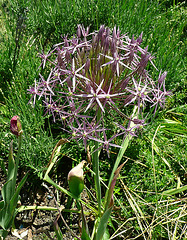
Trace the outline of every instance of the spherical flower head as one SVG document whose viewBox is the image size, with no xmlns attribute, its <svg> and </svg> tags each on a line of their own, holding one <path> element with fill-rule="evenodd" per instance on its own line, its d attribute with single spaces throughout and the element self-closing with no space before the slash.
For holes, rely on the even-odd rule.
<svg viewBox="0 0 187 240">
<path fill-rule="evenodd" d="M 17 136 L 21 135 L 23 131 L 22 130 L 21 121 L 20 123 L 20 118 L 18 116 L 14 116 L 14 118 L 13 116 L 10 122 L 10 130 L 13 134 Z"/>
<path fill-rule="evenodd" d="M 134 121 L 135 126 L 132 130 L 128 128 L 132 117 L 125 114 L 133 106 L 138 108 L 136 118 L 142 121 L 144 117 L 144 111 L 147 111 L 148 107 L 155 107 L 154 115 L 158 107 L 164 107 L 165 102 L 165 98 L 169 95 L 165 88 L 165 82 L 166 72 L 159 74 L 159 80 L 152 79 L 150 72 L 147 68 L 148 62 L 157 70 L 153 62 L 153 58 L 148 51 L 148 47 L 141 48 L 142 34 L 135 40 L 134 35 L 131 40 L 126 34 L 121 34 L 119 29 L 114 27 L 113 31 L 102 25 L 99 30 L 89 33 L 89 28 L 85 28 L 81 25 L 78 25 L 77 35 L 69 39 L 64 35 L 63 42 L 56 44 L 51 52 L 42 57 L 42 63 L 43 68 L 47 66 L 46 71 L 51 70 L 46 78 L 40 74 L 37 82 L 35 79 L 35 86 L 30 88 L 28 91 L 32 96 L 30 100 L 35 104 L 36 99 L 42 99 L 46 109 L 45 114 L 50 114 L 53 118 L 54 122 L 59 119 L 65 128 L 64 130 L 71 134 L 71 138 L 77 141 L 83 140 L 86 149 L 87 143 L 92 140 L 97 141 L 102 144 L 109 154 L 109 147 L 116 147 L 111 141 L 117 136 L 129 134 L 133 136 L 137 136 L 134 132 L 141 128 L 144 124 L 140 126 L 139 121 Z M 117 126 L 121 132 L 116 136 L 116 130 L 106 128 L 107 119 L 111 119 L 111 115 L 118 122 Z M 128 119 L 124 126 L 124 118 Z M 104 134 L 102 128 L 109 134 Z M 44 64 L 43 59 L 46 59 Z"/>
</svg>

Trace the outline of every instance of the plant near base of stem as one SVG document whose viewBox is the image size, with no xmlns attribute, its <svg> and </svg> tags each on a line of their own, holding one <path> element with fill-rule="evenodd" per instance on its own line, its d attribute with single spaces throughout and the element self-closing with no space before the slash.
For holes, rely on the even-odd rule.
<svg viewBox="0 0 187 240">
<path fill-rule="evenodd" d="M 114 203 L 113 198 L 113 193 L 116 182 L 120 172 L 124 164 L 122 164 L 114 171 L 113 177 L 109 186 L 109 189 L 105 197 L 106 199 L 105 210 L 100 212 L 95 209 L 85 202 L 81 200 L 81 193 L 83 189 L 84 183 L 83 171 L 83 167 L 86 162 L 84 160 L 81 162 L 71 170 L 68 175 L 68 179 L 70 190 L 70 192 L 65 189 L 54 182 L 48 175 L 52 169 L 59 157 L 62 144 L 69 142 L 65 139 L 61 139 L 55 147 L 53 151 L 45 174 L 43 180 L 46 181 L 57 189 L 66 194 L 70 197 L 76 200 L 77 206 L 80 207 L 81 211 L 82 222 L 81 237 L 82 240 L 101 240 L 105 233 L 107 229 L 107 225 L 113 208 Z M 96 220 L 91 237 L 86 221 L 86 217 L 83 208 L 84 204 L 89 210 L 93 212 L 96 217 Z M 59 240 L 61 236 L 61 231 L 59 228 L 57 220 L 55 223 L 57 237 Z M 77 236 L 78 240 L 80 238 Z M 74 233 L 71 234 L 75 235 Z"/>
<path fill-rule="evenodd" d="M 152 79 L 146 65 L 150 64 L 157 70 L 153 62 L 153 58 L 148 51 L 148 47 L 141 48 L 142 34 L 135 40 L 134 36 L 130 39 L 126 34 L 122 34 L 115 26 L 113 31 L 103 25 L 100 27 L 99 31 L 95 31 L 89 34 L 89 28 L 85 29 L 82 25 L 78 25 L 77 35 L 69 39 L 65 35 L 62 42 L 55 45 L 53 50 L 46 55 L 42 54 L 42 62 L 41 66 L 48 71 L 46 79 L 39 73 L 39 79 L 28 91 L 32 96 L 29 102 L 33 101 L 34 105 L 37 99 L 42 99 L 46 109 L 45 113 L 53 116 L 54 122 L 58 120 L 62 122 L 63 129 L 70 134 L 69 140 L 74 139 L 78 142 L 82 139 L 86 151 L 90 142 L 94 144 L 93 148 L 92 159 L 98 210 L 95 210 L 97 214 L 94 229 L 91 238 L 101 239 L 104 233 L 102 229 L 102 224 L 107 224 L 111 211 L 111 187 L 116 179 L 115 173 L 132 137 L 137 136 L 137 132 L 144 127 L 146 118 L 144 115 L 144 109 L 150 107 L 153 109 L 154 115 L 159 106 L 164 107 L 166 96 L 171 94 L 165 90 L 165 80 L 167 73 L 159 73 L 158 79 Z M 107 151 L 109 157 L 111 147 L 116 147 L 120 148 L 119 152 L 110 177 L 107 190 L 105 195 L 104 204 L 102 204 L 99 167 L 99 150 L 102 148 Z M 50 179 L 48 174 L 53 165 L 53 159 L 43 179 L 69 196 L 74 198 L 77 202 L 81 202 L 80 193 L 80 189 L 75 191 L 75 186 L 79 188 L 82 183 L 82 179 L 76 179 L 77 183 L 70 186 L 72 193 L 59 186 Z M 112 142 L 119 136 L 123 137 L 122 144 L 117 144 Z M 126 114 L 129 110 L 133 113 L 129 115 Z M 85 234 L 85 240 L 90 238 Z"/>
<path fill-rule="evenodd" d="M 7 235 L 9 230 L 13 225 L 14 227 L 14 219 L 16 214 L 16 210 L 17 204 L 19 197 L 19 193 L 27 178 L 28 174 L 29 173 L 27 173 L 18 185 L 16 189 L 17 170 L 18 172 L 19 161 L 21 149 L 22 133 L 23 133 L 20 120 L 18 116 L 14 116 L 11 120 L 10 127 L 11 132 L 18 137 L 18 151 L 16 160 L 14 160 L 13 153 L 13 141 L 11 141 L 10 145 L 8 161 L 8 169 L 7 180 L 3 187 L 2 188 L 1 192 L 3 199 L 0 203 L 0 225 L 2 229 L 0 229 L 0 234 L 3 238 L 4 239 Z"/>
</svg>

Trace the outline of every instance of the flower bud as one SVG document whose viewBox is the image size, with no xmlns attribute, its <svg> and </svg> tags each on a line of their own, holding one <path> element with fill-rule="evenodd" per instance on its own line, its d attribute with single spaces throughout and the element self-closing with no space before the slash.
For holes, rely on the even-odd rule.
<svg viewBox="0 0 187 240">
<path fill-rule="evenodd" d="M 109 37 L 106 37 L 104 44 L 104 54 L 106 54 L 109 49 Z"/>
<path fill-rule="evenodd" d="M 98 39 L 101 40 L 102 38 L 103 32 L 104 34 L 105 29 L 104 25 L 101 25 L 98 33 Z"/>
<path fill-rule="evenodd" d="M 81 38 L 81 25 L 80 24 L 78 25 L 77 34 L 78 38 Z"/>
<path fill-rule="evenodd" d="M 166 77 L 167 73 L 166 71 L 161 75 L 159 75 L 158 83 L 161 84 L 163 83 Z"/>
<path fill-rule="evenodd" d="M 14 118 L 13 116 L 10 122 L 10 130 L 14 135 L 18 136 L 22 134 L 22 128 L 21 124 L 20 119 L 18 116 L 14 116 Z"/>
<path fill-rule="evenodd" d="M 113 38 L 111 44 L 111 52 L 113 56 L 114 56 L 114 55 L 116 52 L 116 42 Z"/>
<path fill-rule="evenodd" d="M 83 171 L 83 167 L 86 161 L 83 161 L 81 162 L 68 173 L 68 179 L 70 191 L 71 191 L 78 199 L 80 195 L 84 188 L 84 182 Z"/>
<path fill-rule="evenodd" d="M 116 26 L 114 26 L 113 33 L 113 37 L 115 40 L 117 36 L 116 33 Z"/>
<path fill-rule="evenodd" d="M 142 40 L 143 32 L 142 32 L 139 37 L 138 37 L 136 41 L 137 41 L 138 44 L 141 44 Z"/>
</svg>

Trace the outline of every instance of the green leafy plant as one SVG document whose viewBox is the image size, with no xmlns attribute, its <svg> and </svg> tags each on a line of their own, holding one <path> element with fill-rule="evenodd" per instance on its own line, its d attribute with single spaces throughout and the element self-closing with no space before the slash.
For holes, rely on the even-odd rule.
<svg viewBox="0 0 187 240">
<path fill-rule="evenodd" d="M 3 187 L 1 192 L 3 200 L 0 203 L 0 225 L 2 229 L 0 229 L 0 234 L 3 238 L 3 239 L 7 236 L 9 228 L 10 229 L 13 225 L 14 227 L 14 220 L 16 212 L 16 209 L 19 197 L 19 193 L 27 178 L 28 174 L 26 174 L 16 188 L 16 184 L 17 174 L 19 163 L 19 161 L 21 149 L 22 133 L 23 133 L 21 125 L 21 123 L 18 116 L 14 116 L 11 120 L 11 122 L 10 129 L 12 133 L 18 137 L 18 151 L 16 160 L 14 160 L 13 153 L 13 141 L 11 141 L 10 147 L 9 151 L 8 166 L 7 180 Z"/>
<path fill-rule="evenodd" d="M 68 142 L 66 139 L 61 139 L 55 147 L 51 156 L 48 168 L 44 176 L 43 180 L 54 186 L 57 189 L 66 194 L 70 197 L 76 200 L 78 208 L 81 208 L 82 224 L 81 239 L 73 233 L 69 227 L 65 224 L 73 235 L 77 237 L 77 239 L 89 240 L 95 238 L 93 239 L 99 240 L 103 238 L 104 234 L 106 234 L 107 225 L 112 211 L 114 202 L 113 197 L 113 193 L 115 185 L 121 169 L 123 167 L 124 163 L 120 165 L 115 172 L 112 180 L 109 187 L 108 192 L 105 208 L 99 221 L 96 218 L 96 225 L 93 230 L 91 238 L 90 235 L 85 216 L 83 206 L 84 205 L 92 211 L 99 215 L 98 210 L 93 208 L 93 207 L 82 200 L 80 194 L 84 188 L 83 175 L 83 166 L 87 161 L 83 161 L 76 166 L 69 172 L 68 177 L 69 184 L 70 188 L 70 191 L 68 191 L 64 188 L 56 184 L 49 176 L 49 174 L 58 159 L 62 145 Z M 56 234 L 58 239 L 62 239 L 62 234 L 59 228 L 57 221 L 56 220 L 54 225 Z"/>
</svg>

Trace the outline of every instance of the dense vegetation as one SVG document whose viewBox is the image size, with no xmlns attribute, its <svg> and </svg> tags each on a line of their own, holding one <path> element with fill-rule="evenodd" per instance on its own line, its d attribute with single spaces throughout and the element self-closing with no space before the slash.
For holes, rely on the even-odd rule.
<svg viewBox="0 0 187 240">
<path fill-rule="evenodd" d="M 20 117 L 24 134 L 21 158 L 21 169 L 25 171 L 30 170 L 32 177 L 27 178 L 32 185 L 37 184 L 38 179 L 47 165 L 49 158 L 54 147 L 60 138 L 68 138 L 68 134 L 63 131 L 59 131 L 60 124 L 53 122 L 51 117 L 44 114 L 42 101 L 38 102 L 35 107 L 28 103 L 30 98 L 27 91 L 39 74 L 38 68 L 42 60 L 37 56 L 42 52 L 46 53 L 57 43 L 61 42 L 63 35 L 67 33 L 69 37 L 76 33 L 78 24 L 82 24 L 86 27 L 90 25 L 90 31 L 98 30 L 102 23 L 112 29 L 115 25 L 120 28 L 122 33 L 137 37 L 143 32 L 143 47 L 149 46 L 149 50 L 155 57 L 153 61 L 157 68 L 168 72 L 166 80 L 166 88 L 172 92 L 171 96 L 167 98 L 165 108 L 159 110 L 153 119 L 149 118 L 149 122 L 139 136 L 134 138 L 125 153 L 124 161 L 126 161 L 115 189 L 115 201 L 116 209 L 113 213 L 110 229 L 114 236 L 121 232 L 125 232 L 118 239 L 128 238 L 147 239 L 185 239 L 187 228 L 186 220 L 187 212 L 187 194 L 183 190 L 187 183 L 187 153 L 186 149 L 187 139 L 187 116 L 186 93 L 187 85 L 186 74 L 186 50 L 187 40 L 186 35 L 187 13 L 185 2 L 166 0 L 137 0 L 73 0 L 69 1 L 63 0 L 22 0 L 10 1 L 2 0 L 0 12 L 0 126 L 0 165 L 5 174 L 6 165 L 9 147 L 9 143 L 13 137 L 9 130 L 10 118 L 16 114 Z M 69 158 L 62 158 L 61 161 L 71 160 L 74 164 L 86 158 L 83 143 L 77 146 L 76 142 L 70 142 L 68 148 L 63 148 L 63 154 Z M 105 151 L 101 152 L 100 167 L 102 181 L 107 181 L 117 153 L 117 149 L 112 149 L 109 160 Z M 180 189 L 175 192 L 171 191 L 165 196 L 162 192 L 172 189 Z M 151 75 L 156 77 L 158 72 L 154 69 Z M 149 238 L 145 238 L 148 234 L 149 228 Z"/>
</svg>

